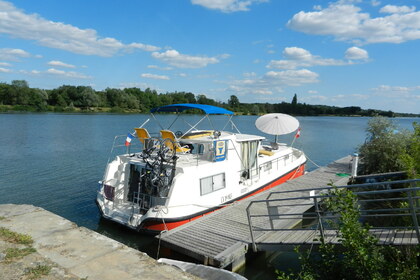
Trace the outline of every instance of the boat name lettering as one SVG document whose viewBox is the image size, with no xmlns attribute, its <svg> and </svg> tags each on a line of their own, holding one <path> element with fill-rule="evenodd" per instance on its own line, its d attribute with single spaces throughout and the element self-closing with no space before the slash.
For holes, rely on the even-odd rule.
<svg viewBox="0 0 420 280">
<path fill-rule="evenodd" d="M 232 199 L 232 193 L 229 194 L 221 197 L 221 203 L 224 203 Z"/>
</svg>

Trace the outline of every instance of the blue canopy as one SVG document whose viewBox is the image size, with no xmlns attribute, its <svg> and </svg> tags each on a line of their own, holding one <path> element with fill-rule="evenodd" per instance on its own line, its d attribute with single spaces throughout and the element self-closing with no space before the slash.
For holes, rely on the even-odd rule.
<svg viewBox="0 0 420 280">
<path fill-rule="evenodd" d="M 223 108 L 210 105 L 198 104 L 189 104 L 185 103 L 187 104 L 175 104 L 158 107 L 151 109 L 151 113 L 160 112 L 182 112 L 189 109 L 197 109 L 201 110 L 207 114 L 226 114 L 231 115 L 235 114 L 233 112 Z"/>
</svg>

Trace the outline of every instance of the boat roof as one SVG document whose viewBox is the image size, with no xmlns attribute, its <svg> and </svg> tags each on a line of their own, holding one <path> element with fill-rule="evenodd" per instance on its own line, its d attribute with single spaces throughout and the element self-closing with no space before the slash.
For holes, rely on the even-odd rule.
<svg viewBox="0 0 420 280">
<path fill-rule="evenodd" d="M 151 109 L 151 113 L 160 112 L 182 112 L 186 110 L 193 109 L 198 109 L 202 111 L 207 114 L 220 114 L 231 115 L 235 114 L 233 112 L 223 108 L 215 106 L 202 104 L 192 104 L 187 103 L 183 104 L 175 104 L 158 107 Z"/>
</svg>

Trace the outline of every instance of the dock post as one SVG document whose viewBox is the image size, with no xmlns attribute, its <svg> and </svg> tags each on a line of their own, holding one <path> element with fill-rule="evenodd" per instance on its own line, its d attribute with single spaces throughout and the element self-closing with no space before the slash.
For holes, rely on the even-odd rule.
<svg viewBox="0 0 420 280">
<path fill-rule="evenodd" d="M 358 157 L 358 153 L 355 153 L 353 154 L 352 163 L 351 176 L 354 177 L 358 176 L 357 175 L 358 163 L 359 158 Z"/>
</svg>

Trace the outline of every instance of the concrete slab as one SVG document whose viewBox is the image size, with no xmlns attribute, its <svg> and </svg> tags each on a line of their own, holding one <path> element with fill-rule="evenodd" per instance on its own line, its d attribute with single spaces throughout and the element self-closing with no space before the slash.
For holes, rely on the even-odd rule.
<svg viewBox="0 0 420 280">
<path fill-rule="evenodd" d="M 153 280 L 178 279 L 201 279 L 169 265 L 157 263 L 157 261 L 145 254 L 116 241 L 85 228 L 81 227 L 59 216 L 40 208 L 29 205 L 21 205 L 5 204 L 0 206 L 0 227 L 4 227 L 16 232 L 30 235 L 34 240 L 33 246 L 41 256 L 50 260 L 67 271 L 81 278 L 86 277 L 90 280 L 99 279 L 103 280 L 112 279 L 149 279 Z"/>
</svg>

